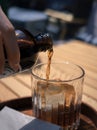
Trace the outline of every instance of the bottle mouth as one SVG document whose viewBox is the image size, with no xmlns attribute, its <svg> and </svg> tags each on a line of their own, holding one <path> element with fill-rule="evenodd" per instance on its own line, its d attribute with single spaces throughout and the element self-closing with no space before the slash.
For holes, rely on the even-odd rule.
<svg viewBox="0 0 97 130">
<path fill-rule="evenodd" d="M 53 47 L 48 45 L 46 46 L 40 47 L 40 51 L 44 51 L 44 52 L 48 50 L 49 51 L 54 50 L 51 48 Z"/>
</svg>

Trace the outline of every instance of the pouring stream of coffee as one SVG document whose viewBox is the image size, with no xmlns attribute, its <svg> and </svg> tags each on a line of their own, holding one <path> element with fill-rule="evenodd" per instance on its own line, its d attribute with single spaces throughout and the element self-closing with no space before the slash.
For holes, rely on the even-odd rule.
<svg viewBox="0 0 97 130">
<path fill-rule="evenodd" d="M 46 72 L 46 76 L 47 82 L 49 80 L 50 70 L 51 61 L 53 54 L 53 49 L 54 48 L 48 50 L 48 60 Z"/>
</svg>

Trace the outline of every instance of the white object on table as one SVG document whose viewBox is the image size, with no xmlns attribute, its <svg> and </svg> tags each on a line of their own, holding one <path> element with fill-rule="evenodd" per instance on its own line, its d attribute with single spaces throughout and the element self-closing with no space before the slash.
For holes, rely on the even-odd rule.
<svg viewBox="0 0 97 130">
<path fill-rule="evenodd" d="M 4 107 L 0 112 L 0 129 L 5 130 L 60 130 L 60 127 L 56 125 L 52 124 L 48 122 L 45 122 L 41 120 L 37 119 L 34 117 L 29 116 L 15 110 L 8 107 Z"/>
</svg>

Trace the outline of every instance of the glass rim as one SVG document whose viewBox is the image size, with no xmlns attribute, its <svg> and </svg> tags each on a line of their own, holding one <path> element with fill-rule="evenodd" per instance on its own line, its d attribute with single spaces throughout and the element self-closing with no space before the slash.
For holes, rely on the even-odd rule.
<svg viewBox="0 0 97 130">
<path fill-rule="evenodd" d="M 63 63 L 67 64 L 71 64 L 79 68 L 82 72 L 82 75 L 81 73 L 79 77 L 78 75 L 78 77 L 67 80 L 58 81 L 56 80 L 50 80 L 52 79 L 48 80 L 44 78 L 40 78 L 42 77 L 38 76 L 33 72 L 35 68 L 36 69 L 39 65 L 40 66 L 47 64 L 47 62 L 40 63 L 36 64 L 32 67 L 31 73 L 36 79 L 40 79 L 40 80 L 44 81 L 48 82 L 46 81 L 51 82 L 64 82 L 62 83 L 67 82 L 72 82 L 72 81 L 80 79 L 84 77 L 85 73 L 84 69 L 80 66 L 71 62 L 67 61 L 52 61 L 51 64 L 56 64 L 57 63 L 58 64 Z"/>
</svg>

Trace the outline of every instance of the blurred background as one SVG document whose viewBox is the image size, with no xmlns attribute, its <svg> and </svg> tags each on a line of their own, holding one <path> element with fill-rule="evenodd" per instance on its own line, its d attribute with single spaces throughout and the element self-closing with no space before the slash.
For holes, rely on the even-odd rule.
<svg viewBox="0 0 97 130">
<path fill-rule="evenodd" d="M 9 0 L 8 4 L 7 5 L 7 14 L 9 18 L 15 27 L 16 28 L 22 27 L 27 29 L 35 35 L 38 33 L 43 32 L 47 32 L 51 34 L 54 40 L 65 40 L 76 39 L 83 40 L 91 44 L 97 45 L 96 31 L 97 29 L 96 25 L 97 23 L 96 17 L 97 13 L 97 0 L 20 0 Z"/>
</svg>

